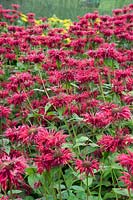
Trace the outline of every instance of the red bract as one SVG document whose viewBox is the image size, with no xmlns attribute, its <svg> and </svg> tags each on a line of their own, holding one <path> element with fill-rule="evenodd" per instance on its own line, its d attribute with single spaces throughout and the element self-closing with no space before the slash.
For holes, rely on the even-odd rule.
<svg viewBox="0 0 133 200">
<path fill-rule="evenodd" d="M 120 178 L 124 183 L 127 187 L 129 191 L 131 188 L 133 191 L 133 175 L 131 175 L 131 174 L 127 172 L 123 172 L 123 176 L 120 177 Z"/>
<path fill-rule="evenodd" d="M 114 121 L 115 120 L 127 120 L 131 118 L 131 114 L 130 109 L 126 106 L 127 107 L 116 108 L 112 109 L 112 113 Z"/>
<path fill-rule="evenodd" d="M 118 156 L 118 160 L 123 167 L 127 168 L 128 172 L 133 175 L 133 153 L 129 151 L 129 154 L 121 154 Z"/>
<path fill-rule="evenodd" d="M 13 4 L 11 5 L 13 9 L 18 10 L 20 7 L 21 6 L 17 4 Z"/>
<path fill-rule="evenodd" d="M 8 102 L 9 104 L 20 105 L 27 99 L 30 93 L 22 92 L 17 92 L 19 93 L 15 93 L 10 97 L 8 97 Z"/>
<path fill-rule="evenodd" d="M 0 118 L 4 118 L 2 117 L 8 118 L 11 112 L 10 108 L 4 106 L 0 106 Z"/>
<path fill-rule="evenodd" d="M 12 89 L 14 84 L 14 87 L 15 85 L 17 89 L 20 85 L 21 88 L 27 87 L 31 87 L 29 86 L 33 85 L 33 79 L 30 73 L 26 72 L 23 73 L 16 73 L 16 74 L 11 76 L 9 79 L 10 83 L 8 85 L 8 89 Z"/>
<path fill-rule="evenodd" d="M 72 157 L 72 155 L 69 149 L 61 148 L 53 147 L 55 148 L 54 150 L 48 149 L 49 153 L 44 153 L 41 155 L 36 157 L 35 159 L 35 163 L 37 166 L 39 174 L 40 173 L 44 172 L 46 170 L 50 171 L 53 167 L 62 166 L 63 166 L 69 163 Z"/>
<path fill-rule="evenodd" d="M 96 127 L 100 128 L 105 127 L 111 124 L 112 120 L 112 116 L 111 116 L 110 112 L 97 112 L 95 115 L 86 113 L 87 114 L 83 114 L 84 118 L 84 121 L 89 124 Z"/>
<path fill-rule="evenodd" d="M 26 160 L 21 154 L 21 156 L 16 154 L 16 153 L 12 155 L 4 153 L 5 154 L 0 155 L 0 184 L 3 190 L 5 191 L 11 187 L 16 188 L 23 182 L 23 178 L 22 176 L 24 173 L 25 168 L 27 167 Z"/>
<path fill-rule="evenodd" d="M 76 169 L 80 171 L 80 173 L 85 173 L 87 176 L 90 175 L 94 176 L 94 170 L 98 170 L 99 169 L 99 165 L 98 161 L 94 159 L 91 157 L 86 157 L 86 159 L 84 160 L 77 159 L 76 162 Z"/>
<path fill-rule="evenodd" d="M 61 131 L 57 132 L 53 131 L 48 131 L 46 128 L 40 127 L 37 129 L 38 133 L 35 138 L 36 144 L 37 144 L 37 148 L 38 148 L 40 152 L 45 152 L 46 150 L 46 152 L 50 150 L 50 151 L 54 149 L 59 148 L 65 143 L 67 135 L 63 134 L 63 132 Z"/>
<path fill-rule="evenodd" d="M 42 127 L 39 127 L 38 129 L 38 133 L 35 140 L 36 141 L 37 149 L 39 150 L 40 154 L 40 155 L 36 157 L 35 162 L 38 168 L 38 170 L 41 174 L 44 170 L 49 170 L 54 167 L 61 165 L 64 165 L 68 163 L 72 157 L 72 154 L 69 149 L 65 148 L 63 148 L 63 143 L 64 145 L 66 141 L 65 141 L 67 136 L 62 134 L 64 133 L 62 132 L 50 132 L 46 129 Z"/>
<path fill-rule="evenodd" d="M 9 197 L 7 196 L 2 196 L 0 199 L 1 200 L 9 200 Z"/>
<path fill-rule="evenodd" d="M 16 143 L 20 142 L 20 144 L 24 144 L 29 145 L 33 143 L 34 143 L 36 134 L 37 134 L 37 128 L 34 126 L 29 127 L 28 125 L 21 125 L 23 126 L 19 126 L 16 128 L 17 127 L 12 128 L 8 128 L 5 133 L 6 137 L 8 137 L 11 141 L 12 142 L 18 142 Z"/>
<path fill-rule="evenodd" d="M 133 137 L 132 139 L 129 135 L 125 135 L 125 136 L 119 133 L 117 133 L 119 134 L 114 137 L 110 135 L 103 135 L 101 139 L 98 141 L 98 145 L 100 145 L 101 151 L 113 152 L 117 151 L 122 150 L 128 146 L 133 143 Z"/>
</svg>

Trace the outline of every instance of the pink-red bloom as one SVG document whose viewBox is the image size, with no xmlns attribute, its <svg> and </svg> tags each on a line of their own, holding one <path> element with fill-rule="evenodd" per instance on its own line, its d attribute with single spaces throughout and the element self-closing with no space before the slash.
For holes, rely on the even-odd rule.
<svg viewBox="0 0 133 200">
<path fill-rule="evenodd" d="M 18 154 L 14 152 L 14 153 L 9 154 L 9 155 L 5 153 L 0 154 L 0 183 L 2 190 L 7 191 L 5 190 L 10 189 L 10 187 L 16 188 L 24 181 L 23 176 L 25 169 L 27 166 L 26 160 L 22 154 L 21 156 L 19 152 Z"/>
<path fill-rule="evenodd" d="M 38 132 L 35 138 L 35 142 L 38 150 L 40 153 L 40 155 L 35 158 L 35 162 L 37 166 L 39 173 L 41 173 L 45 170 L 49 170 L 54 167 L 58 166 L 62 166 L 67 164 L 72 158 L 72 154 L 70 150 L 68 148 L 64 148 L 63 145 L 64 144 L 66 143 L 66 138 L 67 136 L 61 131 L 57 132 L 53 131 L 48 131 L 46 128 L 40 127 L 38 128 Z"/>
<path fill-rule="evenodd" d="M 77 159 L 76 162 L 76 169 L 80 171 L 80 173 L 85 173 L 88 177 L 89 174 L 93 176 L 94 176 L 94 170 L 98 170 L 99 168 L 99 164 L 97 160 L 92 158 L 93 157 L 86 157 L 86 159 L 84 160 Z"/>
<path fill-rule="evenodd" d="M 119 132 L 117 132 L 119 133 L 115 135 L 117 136 L 112 137 L 114 136 L 108 135 L 103 135 L 101 139 L 97 142 L 100 147 L 102 151 L 113 152 L 125 149 L 128 146 L 133 143 L 133 137 L 132 139 L 130 135 L 124 135 Z"/>
<path fill-rule="evenodd" d="M 128 154 L 120 154 L 117 159 L 121 166 L 127 169 L 130 174 L 133 175 L 133 152 L 130 152 L 129 150 Z"/>
<path fill-rule="evenodd" d="M 123 176 L 120 177 L 120 178 L 124 183 L 127 187 L 129 191 L 131 188 L 133 191 L 133 175 L 127 172 L 123 172 Z"/>
</svg>

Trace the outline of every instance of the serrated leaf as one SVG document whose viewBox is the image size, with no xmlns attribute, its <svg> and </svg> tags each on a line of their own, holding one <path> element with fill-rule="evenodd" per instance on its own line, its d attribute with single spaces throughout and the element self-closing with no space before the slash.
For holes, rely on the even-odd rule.
<svg viewBox="0 0 133 200">
<path fill-rule="evenodd" d="M 72 148 L 73 146 L 73 144 L 69 143 L 65 143 L 61 146 L 64 148 Z"/>
<path fill-rule="evenodd" d="M 28 176 L 28 182 L 30 186 L 34 189 L 34 184 L 40 180 L 40 178 L 38 174 L 32 174 Z"/>
<path fill-rule="evenodd" d="M 76 139 L 76 143 L 73 147 L 75 148 L 76 147 L 85 145 L 85 143 L 88 139 L 89 138 L 85 136 L 81 136 L 81 137 Z"/>
<path fill-rule="evenodd" d="M 56 115 L 58 114 L 54 111 L 49 111 L 51 112 L 47 112 L 47 116 Z"/>
<path fill-rule="evenodd" d="M 88 185 L 89 187 L 92 183 L 93 179 L 92 177 L 88 177 Z M 87 180 L 85 179 L 84 178 L 83 182 L 87 187 Z"/>
<path fill-rule="evenodd" d="M 10 146 L 6 146 L 5 149 L 5 151 L 8 155 L 10 152 L 11 147 Z"/>
<path fill-rule="evenodd" d="M 120 195 L 129 197 L 128 190 L 129 189 L 125 189 L 121 188 L 123 189 L 119 188 L 114 188 L 112 189 L 116 194 L 120 194 Z M 131 192 L 131 197 L 133 197 L 133 192 Z"/>
<path fill-rule="evenodd" d="M 75 87 L 78 88 L 80 87 L 74 83 L 71 83 L 69 84 Z"/>
<path fill-rule="evenodd" d="M 81 137 L 76 139 L 76 143 L 83 143 L 87 141 L 88 139 L 89 138 L 85 136 L 81 136 Z"/>
<path fill-rule="evenodd" d="M 29 175 L 34 174 L 36 172 L 36 168 L 33 168 L 31 167 L 26 169 L 26 174 Z"/>
<path fill-rule="evenodd" d="M 12 193 L 13 194 L 18 194 L 22 192 L 21 190 L 12 190 Z M 12 194 L 11 193 L 10 191 L 8 191 L 8 195 Z"/>
<path fill-rule="evenodd" d="M 47 113 L 47 112 L 52 105 L 51 103 L 50 105 L 49 101 L 45 106 L 45 113 Z"/>
<path fill-rule="evenodd" d="M 0 140 L 0 145 L 2 145 L 7 146 L 9 143 L 9 139 L 5 138 L 4 138 Z"/>
<path fill-rule="evenodd" d="M 84 188 L 80 186 L 76 185 L 73 185 L 73 187 L 72 185 L 70 189 L 77 191 L 84 191 Z"/>
<path fill-rule="evenodd" d="M 89 146 L 94 147 L 100 147 L 95 143 L 89 143 Z"/>
<path fill-rule="evenodd" d="M 119 169 L 119 170 L 123 168 L 117 163 L 113 163 L 111 166 L 112 169 Z"/>
<path fill-rule="evenodd" d="M 67 200 L 77 200 L 77 197 L 71 192 L 69 195 Z"/>
</svg>

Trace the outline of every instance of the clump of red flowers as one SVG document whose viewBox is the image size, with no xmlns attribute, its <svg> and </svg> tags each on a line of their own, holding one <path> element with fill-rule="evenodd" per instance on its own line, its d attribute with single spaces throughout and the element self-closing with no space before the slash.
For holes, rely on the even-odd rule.
<svg viewBox="0 0 133 200">
<path fill-rule="evenodd" d="M 61 166 L 68 164 L 72 158 L 72 154 L 70 150 L 68 148 L 64 148 L 63 145 L 65 144 L 67 135 L 63 134 L 63 132 L 61 131 L 57 132 L 53 131 L 49 131 L 46 129 L 42 127 L 39 127 L 38 130 L 38 134 L 36 135 L 35 142 L 40 155 L 39 155 L 35 158 L 35 162 L 37 166 L 39 172 L 41 173 L 45 170 L 49 170 L 54 167 Z"/>
<path fill-rule="evenodd" d="M 0 184 L 3 191 L 6 191 L 8 188 L 9 190 L 15 188 L 13 189 L 20 187 L 18 186 L 24 182 L 23 175 L 25 171 L 26 168 L 28 167 L 26 158 L 18 151 L 13 151 L 15 150 L 11 151 L 9 155 L 8 154 L 4 152 L 0 153 Z"/>
</svg>

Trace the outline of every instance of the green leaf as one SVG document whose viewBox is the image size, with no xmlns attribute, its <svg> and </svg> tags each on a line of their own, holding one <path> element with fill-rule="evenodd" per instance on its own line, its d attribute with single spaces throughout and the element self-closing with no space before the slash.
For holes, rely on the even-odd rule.
<svg viewBox="0 0 133 200">
<path fill-rule="evenodd" d="M 89 146 L 94 147 L 100 147 L 95 143 L 89 143 Z"/>
<path fill-rule="evenodd" d="M 111 166 L 112 169 L 119 169 L 119 170 L 123 168 L 117 163 L 112 163 Z"/>
<path fill-rule="evenodd" d="M 36 168 L 31 167 L 26 169 L 26 174 L 29 175 L 36 173 Z"/>
<path fill-rule="evenodd" d="M 128 190 L 129 189 L 118 188 L 114 188 L 112 189 L 116 194 L 120 194 L 120 195 L 129 197 Z M 131 196 L 133 197 L 133 192 L 131 192 Z"/>
<path fill-rule="evenodd" d="M 54 111 L 49 111 L 51 112 L 47 112 L 47 116 L 56 115 L 58 114 Z"/>
<path fill-rule="evenodd" d="M 50 105 L 49 101 L 45 106 L 45 113 L 47 113 L 47 112 L 52 105 L 51 103 Z"/>
<path fill-rule="evenodd" d="M 70 196 L 69 195 L 67 200 L 77 200 L 77 198 L 71 191 Z"/>
<path fill-rule="evenodd" d="M 76 191 L 76 195 L 78 200 L 85 200 L 86 199 L 86 195 L 85 190 L 83 191 Z"/>
<path fill-rule="evenodd" d="M 0 140 L 0 145 L 2 145 L 7 146 L 9 143 L 9 139 L 4 138 Z"/>
<path fill-rule="evenodd" d="M 76 185 L 73 185 L 70 189 L 77 191 L 84 191 L 84 188 L 80 186 Z"/>
<path fill-rule="evenodd" d="M 81 136 L 81 137 L 76 139 L 76 143 L 83 143 L 87 141 L 88 139 L 89 138 L 85 136 Z"/>
<path fill-rule="evenodd" d="M 39 174 L 32 174 L 28 176 L 28 182 L 30 186 L 34 189 L 34 184 L 40 180 L 40 178 Z"/>
<path fill-rule="evenodd" d="M 75 87 L 78 88 L 80 87 L 74 83 L 71 83 L 69 84 Z"/>
<path fill-rule="evenodd" d="M 75 112 L 72 116 L 72 118 L 68 121 L 74 120 L 78 122 L 81 121 L 83 121 L 83 118 L 79 117 Z"/>
<path fill-rule="evenodd" d="M 6 146 L 5 149 L 5 151 L 8 155 L 10 152 L 11 147 L 10 146 Z"/>
<path fill-rule="evenodd" d="M 92 184 L 93 180 L 93 178 L 92 177 L 88 177 L 88 186 L 90 186 Z M 85 179 L 84 178 L 83 182 L 87 187 L 87 180 Z"/>
<path fill-rule="evenodd" d="M 76 144 L 74 145 L 74 149 L 76 147 L 85 145 L 85 143 L 88 139 L 89 138 L 85 136 L 81 136 L 81 137 L 76 139 Z"/>
<path fill-rule="evenodd" d="M 107 200 L 112 198 L 112 200 L 115 196 L 114 192 L 107 192 L 104 196 L 104 200 Z"/>
<path fill-rule="evenodd" d="M 61 146 L 64 148 L 72 148 L 73 146 L 73 144 L 71 143 L 65 143 Z"/>
<path fill-rule="evenodd" d="M 12 193 L 13 194 L 18 194 L 22 192 L 21 190 L 12 190 Z M 12 194 L 11 193 L 10 191 L 8 191 L 8 195 Z"/>
<path fill-rule="evenodd" d="M 25 200 L 33 200 L 35 199 L 31 196 L 28 196 L 23 199 Z"/>
</svg>

